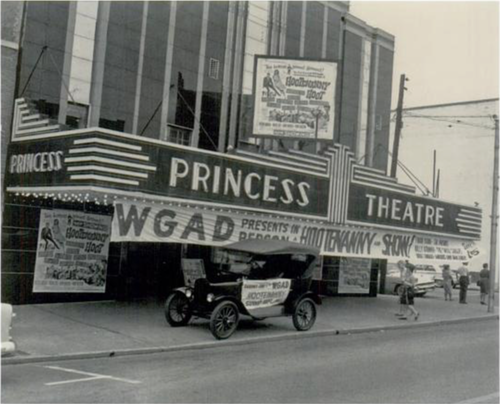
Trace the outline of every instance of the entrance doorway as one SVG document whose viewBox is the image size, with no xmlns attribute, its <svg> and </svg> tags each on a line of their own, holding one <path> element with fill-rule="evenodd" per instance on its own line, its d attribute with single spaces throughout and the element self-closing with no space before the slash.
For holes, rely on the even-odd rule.
<svg viewBox="0 0 500 404">
<path fill-rule="evenodd" d="M 121 294 L 125 300 L 141 298 L 155 298 L 159 300 L 165 299 L 171 289 L 182 286 L 183 282 L 181 267 L 181 244 L 165 243 L 146 243 L 126 243 L 121 259 L 122 259 L 120 270 L 122 278 L 125 282 L 124 289 Z"/>
</svg>

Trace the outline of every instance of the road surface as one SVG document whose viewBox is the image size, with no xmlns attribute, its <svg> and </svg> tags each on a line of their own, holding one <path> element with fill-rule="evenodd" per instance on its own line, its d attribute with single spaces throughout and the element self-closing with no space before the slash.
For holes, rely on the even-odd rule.
<svg viewBox="0 0 500 404">
<path fill-rule="evenodd" d="M 497 319 L 473 322 L 360 334 L 307 338 L 290 341 L 260 343 L 237 347 L 225 347 L 222 343 L 220 348 L 164 354 L 154 354 L 125 357 L 2 366 L 2 403 L 91 403 L 254 402 L 412 403 L 498 403 L 498 380 L 499 336 Z"/>
</svg>

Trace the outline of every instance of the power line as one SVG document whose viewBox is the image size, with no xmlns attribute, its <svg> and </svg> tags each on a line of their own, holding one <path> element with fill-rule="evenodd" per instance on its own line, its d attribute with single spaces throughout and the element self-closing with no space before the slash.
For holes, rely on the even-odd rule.
<svg viewBox="0 0 500 404">
<path fill-rule="evenodd" d="M 415 115 L 407 113 L 406 113 L 405 117 L 408 118 L 420 118 L 427 119 L 439 122 L 443 122 L 451 124 L 462 125 L 479 128 L 488 129 L 492 131 L 493 127 L 483 125 L 479 125 L 460 121 L 461 120 L 438 119 L 441 117 L 433 116 Z"/>
<path fill-rule="evenodd" d="M 398 166 L 400 166 L 407 175 L 409 178 L 422 193 L 423 194 L 430 194 L 431 192 L 423 182 L 407 167 L 398 159 L 397 162 Z M 378 146 L 379 147 L 383 148 L 391 157 L 393 156 L 391 152 L 383 145 L 379 143 Z M 421 188 L 423 187 L 424 189 Z"/>
</svg>

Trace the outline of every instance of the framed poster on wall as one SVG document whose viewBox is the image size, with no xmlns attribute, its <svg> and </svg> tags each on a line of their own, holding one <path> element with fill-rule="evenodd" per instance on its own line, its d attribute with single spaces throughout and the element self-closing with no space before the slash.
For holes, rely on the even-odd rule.
<svg viewBox="0 0 500 404">
<path fill-rule="evenodd" d="M 109 243 L 111 232 L 111 217 L 74 211 L 60 210 L 48 210 L 42 209 L 40 215 L 40 221 L 38 237 L 33 289 L 33 293 L 105 293 L 108 259 Z"/>
</svg>

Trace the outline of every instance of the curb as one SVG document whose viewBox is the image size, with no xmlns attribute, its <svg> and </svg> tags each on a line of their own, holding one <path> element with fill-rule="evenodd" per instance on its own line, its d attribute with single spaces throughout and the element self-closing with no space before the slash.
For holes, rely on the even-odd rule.
<svg viewBox="0 0 500 404">
<path fill-rule="evenodd" d="M 2 358 L 1 363 L 3 366 L 8 365 L 27 364 L 45 362 L 51 362 L 72 360 L 91 359 L 150 354 L 176 352 L 237 346 L 260 343 L 321 337 L 339 335 L 345 335 L 397 330 L 411 328 L 419 328 L 488 320 L 499 319 L 499 314 L 492 314 L 479 317 L 425 322 L 416 322 L 407 324 L 347 329 L 335 329 L 315 331 L 304 333 L 299 332 L 260 337 L 198 343 L 165 347 L 136 348 L 111 351 L 99 351 L 68 354 L 49 355 L 43 356 L 11 357 Z"/>
</svg>

